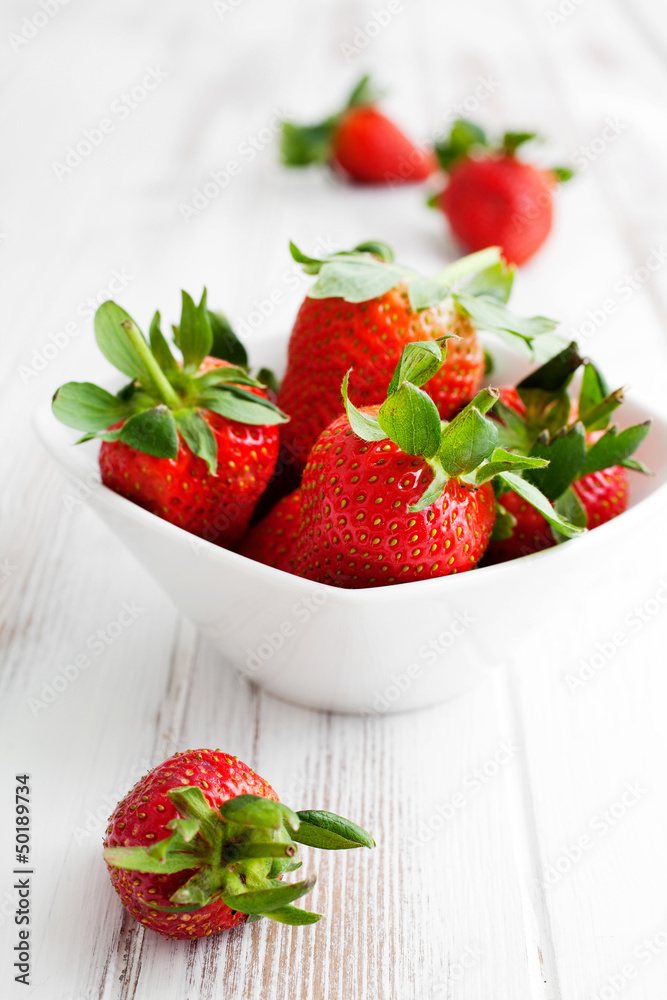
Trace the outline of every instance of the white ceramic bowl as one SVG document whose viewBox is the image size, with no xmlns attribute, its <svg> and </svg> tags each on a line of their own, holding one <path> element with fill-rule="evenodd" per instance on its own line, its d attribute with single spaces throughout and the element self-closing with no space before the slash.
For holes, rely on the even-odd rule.
<svg viewBox="0 0 667 1000">
<path fill-rule="evenodd" d="M 89 494 L 89 503 L 164 588 L 178 609 L 195 622 L 234 668 L 276 696 L 312 708 L 359 713 L 384 713 L 428 706 L 451 697 L 471 686 L 494 664 L 509 661 L 517 639 L 534 638 L 538 652 L 543 622 L 557 610 L 567 632 L 587 610 L 592 589 L 600 597 L 628 586 L 627 573 L 637 536 L 644 536 L 649 517 L 662 518 L 667 497 L 667 424 L 630 399 L 622 409 L 624 425 L 653 417 L 653 429 L 637 455 L 655 471 L 652 478 L 632 474 L 630 509 L 623 515 L 578 539 L 520 560 L 440 579 L 351 592 L 313 583 L 263 565 L 199 539 L 149 513 L 99 484 Z M 78 435 L 55 420 L 46 402 L 34 417 L 40 439 L 64 471 L 75 480 L 92 483 L 97 475 L 97 443 L 71 447 Z M 250 346 L 252 364 L 268 366 L 283 371 L 287 336 L 257 337 Z M 496 363 L 492 384 L 511 384 L 525 375 L 527 364 L 494 342 L 489 345 Z"/>
</svg>

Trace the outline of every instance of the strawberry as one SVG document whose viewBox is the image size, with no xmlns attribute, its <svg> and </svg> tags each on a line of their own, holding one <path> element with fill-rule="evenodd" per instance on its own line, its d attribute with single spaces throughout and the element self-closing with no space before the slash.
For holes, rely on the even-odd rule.
<svg viewBox="0 0 667 1000">
<path fill-rule="evenodd" d="M 300 523 L 300 506 L 301 490 L 297 489 L 278 502 L 266 516 L 249 531 L 238 550 L 240 554 L 259 562 L 287 572 L 296 572 L 297 546 Z"/>
<path fill-rule="evenodd" d="M 524 477 L 538 486 L 560 511 L 582 527 L 592 529 L 623 512 L 628 504 L 628 468 L 648 472 L 643 465 L 630 457 L 649 431 L 649 422 L 628 428 L 620 433 L 609 425 L 610 414 L 622 403 L 622 392 L 609 393 L 600 372 L 579 356 L 576 344 L 572 344 L 515 387 L 504 387 L 495 408 L 501 421 L 500 438 L 509 449 L 515 448 L 550 460 L 549 468 L 526 471 Z M 561 538 L 557 530 L 555 534 L 543 516 L 511 490 L 499 493 L 498 503 L 501 514 L 485 558 L 486 563 L 502 562 L 554 546 Z M 572 374 L 583 364 L 583 378 L 579 399 L 573 402 L 567 390 Z"/>
<path fill-rule="evenodd" d="M 230 330 L 221 330 L 225 319 L 207 311 L 205 292 L 198 308 L 185 292 L 180 327 L 174 330 L 183 360 L 179 365 L 161 332 L 159 312 L 152 320 L 149 345 L 129 315 L 112 301 L 101 304 L 94 321 L 97 341 L 106 358 L 133 381 L 114 396 L 91 383 L 68 383 L 59 389 L 53 399 L 53 412 L 64 424 L 87 432 L 82 440 L 102 438 L 99 460 L 103 483 L 129 500 L 192 533 L 227 547 L 243 536 L 255 506 L 270 478 L 277 460 L 279 441 L 277 424 L 287 419 L 267 397 L 264 385 L 250 377 L 244 365 L 245 352 Z M 241 365 L 208 356 L 213 347 L 237 357 Z"/>
<path fill-rule="evenodd" d="M 426 386 L 444 420 L 449 418 L 473 397 L 484 375 L 484 352 L 476 334 L 477 328 L 493 332 L 526 348 L 536 335 L 553 329 L 555 323 L 542 317 L 521 320 L 506 309 L 514 274 L 500 263 L 499 251 L 491 249 L 456 262 L 430 280 L 394 263 L 392 250 L 384 243 L 367 242 L 350 251 L 319 260 L 305 256 L 291 243 L 292 256 L 309 272 L 319 275 L 299 310 L 290 339 L 286 374 L 278 396 L 279 405 L 292 419 L 284 430 L 283 442 L 301 468 L 319 433 L 343 411 L 339 385 L 348 368 L 353 368 L 352 389 L 360 403 L 368 405 L 382 403 L 394 367 L 405 344 L 421 340 L 450 338 L 446 360 Z"/>
<path fill-rule="evenodd" d="M 477 250 L 490 245 L 499 245 L 507 263 L 522 264 L 540 248 L 551 230 L 553 214 L 553 189 L 556 184 L 572 177 L 572 171 L 563 168 L 541 169 L 516 157 L 516 148 L 535 137 L 534 133 L 506 133 L 499 148 L 489 145 L 485 133 L 478 127 L 464 120 L 458 120 L 454 125 L 448 141 L 435 146 L 441 166 L 449 174 L 447 187 L 430 202 L 441 209 L 458 239 L 468 250 Z"/>
<path fill-rule="evenodd" d="M 199 938 L 264 916 L 289 925 L 311 924 L 319 920 L 321 915 L 298 909 L 290 904 L 311 890 L 316 876 L 297 883 L 280 882 L 282 875 L 301 867 L 296 859 L 297 843 L 328 849 L 345 849 L 376 846 L 368 833 L 349 821 L 326 811 L 295 812 L 279 802 L 275 791 L 243 762 L 218 750 L 201 749 L 177 753 L 144 776 L 117 806 L 110 818 L 104 841 L 104 855 L 114 888 L 133 917 L 147 927 L 170 938 Z"/>
<path fill-rule="evenodd" d="M 432 173 L 436 163 L 430 152 L 419 149 L 398 127 L 376 108 L 377 95 L 370 83 L 369 77 L 365 76 L 354 89 L 344 109 L 316 125 L 299 126 L 287 121 L 283 123 L 281 154 L 283 161 L 287 166 L 300 167 L 315 163 L 328 162 L 350 180 L 371 184 L 391 184 L 422 181 Z"/>
<path fill-rule="evenodd" d="M 311 451 L 302 482 L 301 527 L 299 539 L 299 572 L 311 580 L 348 588 L 373 587 L 439 577 L 472 569 L 482 556 L 490 538 L 495 518 L 493 479 L 513 487 L 565 533 L 573 536 L 581 530 L 562 519 L 538 490 L 521 480 L 519 470 L 546 467 L 547 460 L 514 455 L 496 447 L 498 424 L 483 416 L 498 399 L 498 390 L 485 389 L 443 429 L 435 402 L 418 386 L 426 384 L 442 364 L 442 345 L 431 340 L 405 346 L 382 405 L 359 409 L 348 399 L 348 375 L 341 386 L 347 414 L 335 420 L 320 436 Z"/>
</svg>

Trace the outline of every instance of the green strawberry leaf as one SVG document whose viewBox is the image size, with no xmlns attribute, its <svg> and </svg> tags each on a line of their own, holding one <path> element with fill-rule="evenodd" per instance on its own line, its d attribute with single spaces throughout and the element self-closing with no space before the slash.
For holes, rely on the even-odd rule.
<svg viewBox="0 0 667 1000">
<path fill-rule="evenodd" d="M 155 408 L 138 413 L 130 417 L 119 431 L 118 439 L 127 445 L 146 454 L 163 458 L 175 458 L 178 453 L 178 435 L 173 414 L 165 405 L 160 405 Z"/>
<path fill-rule="evenodd" d="M 310 274 L 316 274 L 320 272 L 321 267 L 329 258 L 314 258 L 302 253 L 294 243 L 290 240 L 289 245 L 290 253 L 295 262 L 302 264 L 304 272 Z"/>
<path fill-rule="evenodd" d="M 130 416 L 134 411 L 131 405 L 92 383 L 82 383 L 70 382 L 60 387 L 53 396 L 52 407 L 54 415 L 64 424 L 77 430 L 92 432 L 105 430 L 115 423 Z"/>
<path fill-rule="evenodd" d="M 590 473 L 611 467 L 627 460 L 645 439 L 650 429 L 650 420 L 628 428 L 619 433 L 615 426 L 610 427 L 601 438 L 590 447 L 579 473 L 580 478 Z"/>
<path fill-rule="evenodd" d="M 443 301 L 451 293 L 451 288 L 443 283 L 437 278 L 426 278 L 418 275 L 411 278 L 408 287 L 408 296 L 411 307 L 417 312 L 434 306 Z"/>
<path fill-rule="evenodd" d="M 428 459 L 434 456 L 440 446 L 441 434 L 441 422 L 437 407 L 431 397 L 425 392 L 410 382 L 405 381 L 381 406 L 378 415 L 378 423 L 387 436 L 407 454 L 420 455 Z"/>
<path fill-rule="evenodd" d="M 522 452 L 529 451 L 532 443 L 526 422 L 515 410 L 507 406 L 499 399 L 494 406 L 493 411 L 501 422 L 498 431 L 498 443 L 507 450 L 516 449 Z"/>
<path fill-rule="evenodd" d="M 631 470 L 639 472 L 646 475 L 652 476 L 653 474 L 652 470 L 639 460 L 631 458 L 629 458 L 617 463 L 620 465 Z"/>
<path fill-rule="evenodd" d="M 548 443 L 543 443 L 540 437 L 531 450 L 531 456 L 549 460 L 548 468 L 525 471 L 523 478 L 537 487 L 549 500 L 554 501 L 565 491 L 577 476 L 586 459 L 586 439 L 584 425 L 579 422 L 565 432 L 560 432 Z"/>
<path fill-rule="evenodd" d="M 276 394 L 279 392 L 280 385 L 277 377 L 271 369 L 264 367 L 259 370 L 257 374 L 257 378 L 260 384 L 267 387 Z"/>
<path fill-rule="evenodd" d="M 457 160 L 467 155 L 472 149 L 484 147 L 488 145 L 486 134 L 480 127 L 465 119 L 459 119 L 454 122 L 448 141 L 435 144 L 435 151 L 441 167 L 447 172 Z"/>
<path fill-rule="evenodd" d="M 395 369 L 387 391 L 388 396 L 396 392 L 400 384 L 407 381 L 416 386 L 421 386 L 436 374 L 442 365 L 446 354 L 446 344 L 440 340 L 420 341 L 407 344 L 403 349 L 398 363 Z"/>
<path fill-rule="evenodd" d="M 206 463 L 211 474 L 215 476 L 217 471 L 217 457 L 218 451 L 216 439 L 209 425 L 200 413 L 194 407 L 175 411 L 173 415 L 178 430 L 184 439 L 193 454 L 203 459 Z"/>
<path fill-rule="evenodd" d="M 258 914 L 259 917 L 267 917 L 277 922 L 293 926 L 298 926 L 309 925 L 317 922 L 321 919 L 321 915 L 313 912 L 302 910 L 290 905 L 274 909 L 268 912 Z"/>
<path fill-rule="evenodd" d="M 283 804 L 263 797 L 249 794 L 243 794 L 228 800 L 219 807 L 220 815 L 227 821 L 247 826 L 274 829 L 280 828 L 285 821 L 296 831 L 299 827 L 299 819 L 297 814 Z"/>
<path fill-rule="evenodd" d="M 477 469 L 475 477 L 475 484 L 480 485 L 504 471 L 519 471 L 523 469 L 542 468 L 548 465 L 548 460 L 542 458 L 525 456 L 509 452 L 499 447 L 494 449 L 487 463 Z"/>
<path fill-rule="evenodd" d="M 178 330 L 178 345 L 183 356 L 183 372 L 194 374 L 198 369 L 203 359 L 209 354 L 213 344 L 213 335 L 206 307 L 206 289 L 204 289 L 199 306 L 195 306 L 194 302 L 188 293 L 182 291 L 182 309 L 181 318 Z"/>
<path fill-rule="evenodd" d="M 300 823 L 298 831 L 290 831 L 293 839 L 304 845 L 329 850 L 352 849 L 361 846 L 371 849 L 376 846 L 375 841 L 366 830 L 346 819 L 330 812 L 321 810 L 307 810 L 298 812 Z"/>
<path fill-rule="evenodd" d="M 574 489 L 570 486 L 556 501 L 554 505 L 556 511 L 563 519 L 583 530 L 587 525 L 587 515 L 585 510 Z M 567 535 L 560 531 L 556 526 L 552 525 L 551 528 L 554 538 L 559 545 L 568 540 Z"/>
<path fill-rule="evenodd" d="M 270 916 L 273 911 L 280 909 L 311 891 L 316 881 L 316 876 L 314 875 L 301 882 L 281 884 L 271 888 L 252 890 L 232 895 L 221 895 L 222 901 L 233 910 L 249 914 L 260 913 Z"/>
<path fill-rule="evenodd" d="M 331 148 L 331 140 L 338 118 L 335 116 L 317 124 L 304 126 L 283 120 L 281 133 L 280 148 L 281 160 L 285 166 L 302 167 L 317 163 L 324 163 L 329 159 Z"/>
<path fill-rule="evenodd" d="M 207 310 L 207 315 L 212 335 L 212 342 L 209 352 L 212 356 L 228 361 L 233 365 L 245 367 L 248 363 L 247 352 L 243 344 L 236 335 L 224 314 Z"/>
<path fill-rule="evenodd" d="M 584 365 L 582 380 L 578 404 L 578 412 L 581 417 L 599 405 L 609 394 L 609 389 L 601 372 L 591 363 L 587 361 Z M 590 429 L 604 429 L 595 427 Z"/>
<path fill-rule="evenodd" d="M 509 155 L 513 155 L 520 146 L 537 138 L 537 133 L 531 132 L 510 132 L 504 134 L 502 140 L 502 149 L 505 154 Z"/>
<path fill-rule="evenodd" d="M 95 315 L 94 324 L 96 341 L 103 355 L 117 369 L 134 380 L 139 380 L 145 385 L 151 385 L 152 381 L 141 356 L 129 339 L 123 324 L 129 322 L 139 332 L 134 322 L 127 312 L 110 299 L 101 304 Z"/>
<path fill-rule="evenodd" d="M 220 874 L 209 867 L 204 866 L 169 897 L 171 902 L 177 905 L 192 906 L 200 908 L 209 904 L 220 896 Z"/>
<path fill-rule="evenodd" d="M 560 529 L 562 533 L 568 537 L 574 537 L 582 533 L 583 529 L 570 523 L 560 516 L 547 499 L 536 487 L 519 476 L 510 472 L 500 473 L 499 479 L 508 487 L 529 503 L 544 516 L 548 523 Z"/>
<path fill-rule="evenodd" d="M 541 316 L 529 317 L 516 317 L 499 300 L 487 295 L 472 295 L 463 290 L 454 293 L 453 298 L 457 305 L 471 318 L 477 329 L 494 333 L 516 347 L 515 337 L 524 342 L 529 348 L 534 337 L 552 330 L 558 325 L 556 321 Z"/>
<path fill-rule="evenodd" d="M 484 389 L 444 428 L 436 460 L 451 478 L 462 476 L 474 471 L 481 462 L 491 454 L 496 446 L 498 435 L 498 423 L 483 416 L 494 404 L 498 397 L 497 390 Z"/>
<path fill-rule="evenodd" d="M 362 77 L 353 90 L 348 100 L 346 107 L 350 108 L 375 104 L 381 98 L 382 94 L 371 82 L 371 77 L 367 74 Z"/>
<path fill-rule="evenodd" d="M 320 267 L 318 279 L 308 292 L 308 297 L 313 299 L 342 298 L 347 302 L 356 303 L 363 302 L 381 296 L 399 284 L 411 273 L 397 265 L 382 261 L 370 254 L 357 255 L 341 255 L 324 262 Z"/>
<path fill-rule="evenodd" d="M 570 383 L 573 373 L 583 364 L 583 359 L 579 354 L 576 342 L 572 341 L 568 346 L 535 370 L 517 384 L 517 388 L 523 397 L 522 390 L 533 389 L 539 389 L 547 393 L 556 393 L 562 391 Z"/>
<path fill-rule="evenodd" d="M 476 274 L 464 287 L 465 292 L 474 296 L 487 296 L 497 300 L 502 303 L 507 303 L 510 297 L 514 278 L 514 269 L 506 265 L 501 260 Z"/>
<path fill-rule="evenodd" d="M 225 384 L 202 393 L 198 398 L 198 404 L 201 408 L 210 410 L 230 419 L 247 424 L 268 426 L 286 422 L 290 419 L 274 404 L 269 400 L 250 392 L 229 384 Z"/>
<path fill-rule="evenodd" d="M 551 168 L 551 172 L 554 176 L 557 182 L 564 183 L 575 177 L 575 172 L 573 169 L 566 167 L 560 167 L 559 166 Z"/>
<path fill-rule="evenodd" d="M 377 441 L 386 440 L 387 435 L 380 426 L 378 418 L 374 414 L 361 412 L 348 397 L 348 387 L 349 377 L 352 370 L 351 368 L 344 377 L 341 388 L 342 395 L 348 420 L 353 431 L 357 436 L 366 441 Z"/>
<path fill-rule="evenodd" d="M 177 372 L 179 367 L 161 330 L 160 323 L 160 312 L 156 311 L 151 322 L 149 333 L 150 346 L 157 363 L 164 372 Z"/>
<path fill-rule="evenodd" d="M 264 384 L 249 375 L 246 369 L 230 365 L 212 369 L 200 375 L 195 376 L 193 380 L 196 388 L 201 391 L 229 383 L 239 384 L 259 388 L 263 388 Z"/>
<path fill-rule="evenodd" d="M 163 861 L 151 855 L 145 847 L 114 847 L 104 849 L 104 860 L 111 866 L 133 871 L 160 874 L 171 874 L 188 869 L 201 867 L 202 860 L 191 854 L 178 852 L 167 854 Z"/>
</svg>

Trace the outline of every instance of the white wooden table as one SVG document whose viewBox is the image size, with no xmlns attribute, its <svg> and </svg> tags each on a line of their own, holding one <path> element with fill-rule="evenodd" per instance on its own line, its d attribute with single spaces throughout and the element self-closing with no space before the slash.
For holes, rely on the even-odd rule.
<svg viewBox="0 0 667 1000">
<path fill-rule="evenodd" d="M 536 126 L 550 135 L 544 162 L 583 161 L 579 179 L 563 192 L 553 239 L 516 280 L 516 308 L 562 317 L 616 383 L 630 383 L 657 411 L 665 409 L 667 269 L 641 270 L 666 249 L 667 26 L 660 2 L 477 0 L 464 5 L 405 0 L 381 32 L 365 28 L 382 2 L 233 0 L 184 4 L 175 0 L 50 3 L 45 19 L 36 0 L 6 0 L 3 6 L 3 120 L 0 260 L 5 284 L 1 340 L 0 558 L 2 755 L 0 865 L 1 995 L 39 1000 L 201 1000 L 205 998 L 441 1000 L 657 1000 L 667 994 L 666 624 L 666 537 L 637 539 L 636 569 L 595 630 L 583 608 L 579 621 L 546 623 L 544 646 L 527 650 L 518 636 L 514 662 L 492 666 L 486 683 L 455 702 L 418 714 L 366 719 L 319 714 L 277 702 L 241 681 L 174 611 L 160 590 L 79 499 L 34 440 L 30 413 L 64 380 L 84 377 L 91 352 L 91 306 L 109 290 L 144 324 L 155 307 L 174 318 L 181 287 L 208 294 L 242 328 L 272 293 L 281 300 L 257 328 L 288 326 L 307 284 L 294 281 L 286 246 L 290 236 L 310 251 L 320 239 L 345 247 L 373 236 L 393 242 L 404 261 L 435 270 L 457 254 L 438 215 L 422 209 L 420 190 L 368 191 L 342 187 L 320 173 L 284 173 L 276 163 L 275 115 L 314 116 L 327 111 L 368 67 L 391 89 L 386 106 L 416 134 L 426 137 L 462 105 L 492 128 Z M 112 805 L 148 767 L 177 749 L 218 744 L 254 766 L 295 807 L 325 806 L 354 818 L 376 833 L 377 851 L 307 859 L 320 878 L 309 904 L 326 915 L 314 929 L 296 929 L 260 924 L 196 944 L 164 941 L 123 916 L 101 860 L 101 836 Z M 32 971 L 30 988 L 13 984 L 14 775 L 31 774 L 33 817 Z M 232 160 L 240 169 L 196 216 L 182 207 Z M 569 682 L 620 627 L 630 637 L 584 684 Z M 53 166 L 94 129 L 91 152 L 68 172 Z M 572 629 L 568 661 L 552 656 L 549 635 Z M 135 605 L 135 621 L 111 639 L 122 604 Z M 485 81 L 489 95 L 475 106 L 475 90 Z"/>
</svg>

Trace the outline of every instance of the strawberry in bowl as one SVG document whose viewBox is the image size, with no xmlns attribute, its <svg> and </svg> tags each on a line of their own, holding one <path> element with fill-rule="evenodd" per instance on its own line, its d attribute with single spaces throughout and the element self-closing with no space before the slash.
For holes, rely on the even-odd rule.
<svg viewBox="0 0 667 1000">
<path fill-rule="evenodd" d="M 131 915 L 147 928 L 171 938 L 188 939 L 204 937 L 265 917 L 284 924 L 299 926 L 317 922 L 321 915 L 295 907 L 293 903 L 312 889 L 316 876 L 297 882 L 283 882 L 283 876 L 302 867 L 296 857 L 298 843 L 334 851 L 376 846 L 368 832 L 340 816 L 321 810 L 295 812 L 278 801 L 278 796 L 266 781 L 237 758 L 218 750 L 200 749 L 178 753 L 152 770 L 119 802 L 109 820 L 104 841 L 104 856 L 114 889 Z"/>
<path fill-rule="evenodd" d="M 52 403 L 54 415 L 66 425 L 86 433 L 80 440 L 101 439 L 99 465 L 104 485 L 156 515 L 218 545 L 232 545 L 244 535 L 254 509 L 273 472 L 278 456 L 278 424 L 288 419 L 268 397 L 265 385 L 251 377 L 244 366 L 209 356 L 215 342 L 219 346 L 224 332 L 221 318 L 206 309 L 206 292 L 197 307 L 184 291 L 181 321 L 175 333 L 182 360 L 179 364 L 161 331 L 159 313 L 154 314 L 148 342 L 130 316 L 113 301 L 102 303 L 95 316 L 95 338 L 105 358 L 132 381 L 115 394 L 90 383 L 67 383 L 57 390 Z M 231 349 L 238 356 L 244 350 L 232 340 Z"/>
<path fill-rule="evenodd" d="M 551 231 L 553 216 L 553 191 L 557 184 L 570 178 L 573 172 L 566 168 L 543 169 L 517 156 L 517 150 L 526 143 L 536 138 L 534 133 L 507 132 L 498 145 L 491 145 L 483 130 L 471 122 L 462 119 L 454 122 L 449 139 L 435 146 L 440 165 L 447 175 L 447 183 L 444 189 L 430 200 L 429 204 L 440 209 L 446 217 L 453 232 L 463 246 L 472 251 L 491 245 L 499 245 L 507 263 L 521 265 L 536 253 Z"/>
<path fill-rule="evenodd" d="M 278 404 L 292 418 L 281 434 L 283 442 L 297 466 L 304 467 L 310 449 L 321 432 L 343 411 L 339 387 L 346 372 L 352 367 L 351 391 L 360 405 L 381 404 L 402 349 L 410 342 L 450 337 L 446 359 L 424 388 L 434 400 L 442 419 L 448 419 L 475 396 L 485 371 L 484 350 L 477 331 L 491 332 L 530 355 L 533 339 L 554 329 L 555 321 L 542 317 L 520 318 L 507 309 L 514 273 L 501 263 L 499 251 L 493 247 L 455 262 L 430 280 L 395 262 L 390 246 L 372 241 L 320 260 L 308 257 L 291 244 L 292 256 L 310 273 L 318 276 L 299 309 L 289 341 L 287 368 L 278 396 Z"/>
<path fill-rule="evenodd" d="M 424 181 L 432 172 L 437 164 L 431 152 L 418 147 L 388 118 L 377 107 L 378 94 L 372 86 L 368 76 L 364 76 L 354 89 L 343 109 L 317 124 L 302 126 L 289 122 L 283 122 L 281 149 L 283 163 L 290 167 L 302 167 L 315 163 L 328 163 L 344 178 L 360 183 L 381 185 Z"/>
<path fill-rule="evenodd" d="M 627 510 L 629 494 L 628 470 L 649 474 L 646 466 L 632 456 L 648 435 L 652 422 L 646 420 L 620 431 L 611 421 L 612 414 L 621 406 L 624 397 L 622 389 L 610 393 L 602 375 L 594 365 L 580 356 L 575 342 L 517 384 L 503 388 L 493 410 L 499 422 L 499 439 L 506 448 L 549 459 L 549 468 L 528 470 L 523 475 L 544 493 L 556 509 L 584 529 L 593 530 Z M 484 561 L 488 564 L 507 561 L 554 546 L 564 538 L 538 512 L 530 508 L 515 491 L 499 491 L 497 508 L 500 515 Z M 576 399 L 570 392 L 573 374 L 581 369 L 581 381 Z"/>
</svg>

